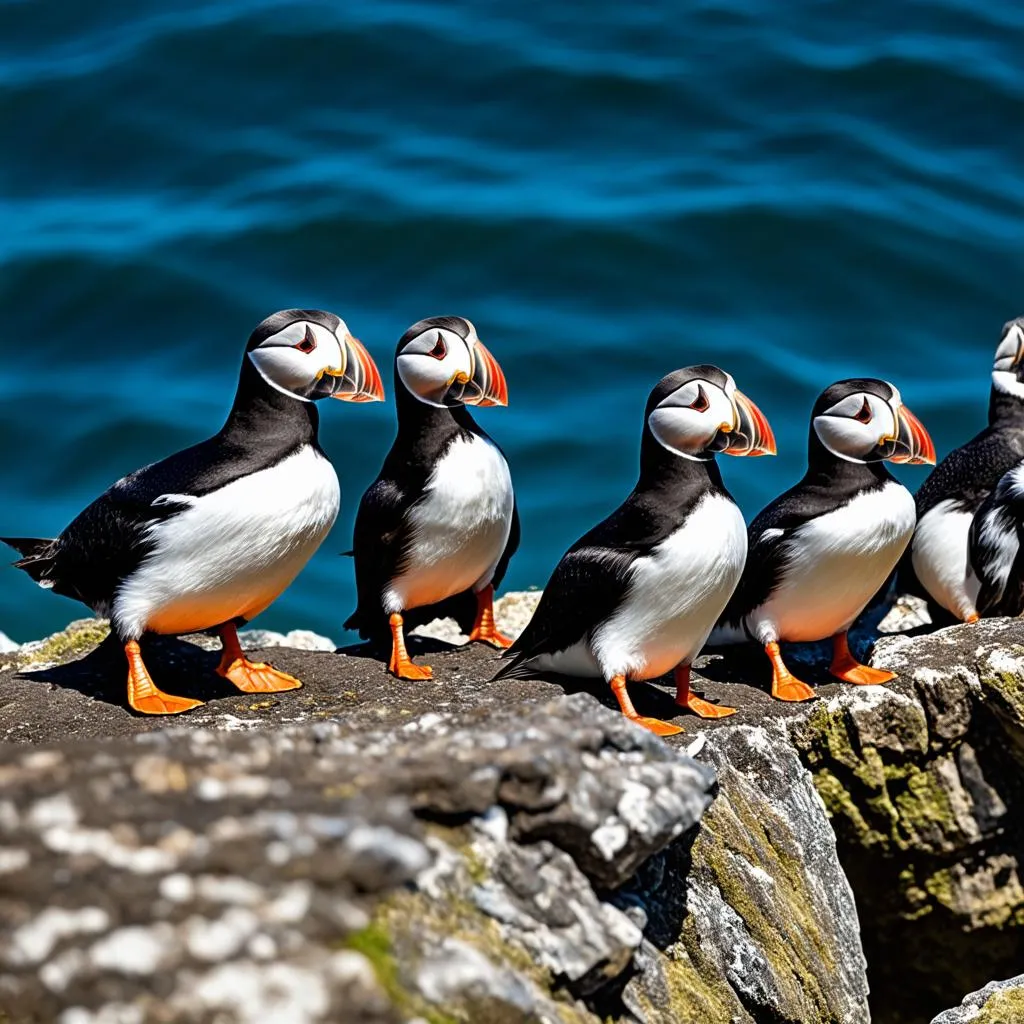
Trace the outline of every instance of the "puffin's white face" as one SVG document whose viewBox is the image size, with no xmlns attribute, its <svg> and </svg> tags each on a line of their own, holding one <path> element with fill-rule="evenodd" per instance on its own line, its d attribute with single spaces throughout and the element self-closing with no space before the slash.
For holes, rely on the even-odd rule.
<svg viewBox="0 0 1024 1024">
<path fill-rule="evenodd" d="M 812 420 L 813 428 L 820 441 L 833 455 L 850 462 L 863 463 L 887 460 L 903 463 L 935 463 L 935 450 L 929 435 L 918 419 L 903 405 L 899 391 L 887 382 L 879 381 L 880 390 L 888 390 L 891 396 L 885 397 L 871 390 L 844 389 L 842 381 L 825 392 L 835 391 L 835 400 Z"/>
<path fill-rule="evenodd" d="M 1021 378 L 1024 374 L 1024 318 L 1019 318 L 1004 325 L 1004 333 L 996 352 L 992 374 L 992 385 L 998 390 L 1024 400 L 1024 382 Z"/>
<path fill-rule="evenodd" d="M 700 376 L 691 377 L 658 403 L 648 416 L 648 424 L 652 434 L 663 447 L 677 455 L 696 461 L 707 461 L 719 452 L 735 455 L 757 455 L 776 454 L 774 437 L 766 419 L 757 407 L 737 389 L 731 375 L 716 371 L 722 379 L 716 381 Z"/>
<path fill-rule="evenodd" d="M 350 333 L 345 323 L 339 319 L 334 330 L 315 320 L 294 319 L 249 350 L 248 357 L 265 381 L 280 392 L 303 401 L 311 401 L 326 397 L 358 402 L 383 400 L 384 394 L 379 372 L 365 348 Z"/>
<path fill-rule="evenodd" d="M 447 407 L 465 404 L 482 406 L 507 405 L 507 387 L 504 376 L 497 362 L 479 340 L 472 322 L 461 318 L 438 317 L 422 321 L 406 332 L 406 340 L 396 355 L 396 365 L 399 378 L 408 391 L 425 404 L 437 407 Z"/>
</svg>

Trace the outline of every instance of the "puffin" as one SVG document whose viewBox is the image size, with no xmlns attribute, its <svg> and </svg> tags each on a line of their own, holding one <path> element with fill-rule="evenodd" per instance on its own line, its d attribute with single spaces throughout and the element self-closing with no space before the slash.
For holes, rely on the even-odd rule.
<svg viewBox="0 0 1024 1024">
<path fill-rule="evenodd" d="M 740 579 L 748 544 L 743 516 L 723 483 L 715 455 L 758 456 L 776 453 L 774 436 L 765 416 L 737 387 L 732 376 L 714 365 L 694 365 L 669 373 L 652 389 L 646 405 L 640 447 L 640 470 L 636 485 L 617 510 L 575 542 L 558 563 L 529 624 L 504 656 L 509 659 L 494 678 L 530 678 L 545 672 L 602 679 L 609 684 L 624 716 L 663 737 L 684 731 L 677 725 L 638 714 L 627 691 L 628 682 L 654 679 L 673 671 L 678 705 L 704 718 L 726 717 L 735 711 L 706 701 L 690 691 L 690 667 Z"/>
<path fill-rule="evenodd" d="M 415 681 L 432 678 L 432 668 L 412 662 L 405 644 L 405 627 L 469 604 L 475 610 L 468 638 L 504 650 L 512 642 L 497 629 L 493 612 L 493 594 L 519 544 L 519 520 L 509 467 L 501 449 L 475 421 L 467 407 L 507 406 L 507 383 L 498 362 L 483 345 L 471 320 L 456 316 L 434 316 L 415 322 L 399 339 L 393 364 L 398 427 L 396 437 L 378 476 L 362 497 L 353 530 L 357 607 L 344 625 L 374 643 L 390 643 L 389 671 L 398 678 Z"/>
<path fill-rule="evenodd" d="M 982 617 L 997 616 L 1017 617 L 1024 613 L 1024 555 L 1021 548 L 1024 535 L 1024 459 L 1001 478 L 993 491 L 982 503 L 971 522 L 968 537 L 968 578 L 976 592 L 973 601 L 977 614 Z"/>
<path fill-rule="evenodd" d="M 224 426 L 212 437 L 121 478 L 79 514 L 56 539 L 0 538 L 23 556 L 15 564 L 43 588 L 83 602 L 99 616 L 110 618 L 112 631 L 123 646 L 128 664 L 127 695 L 129 707 L 141 714 L 173 714 L 189 711 L 203 702 L 161 692 L 144 662 L 139 642 L 148 633 L 178 635 L 210 630 L 222 638 L 223 652 L 217 672 L 244 692 L 277 692 L 301 687 L 300 681 L 265 664 L 248 661 L 241 649 L 236 630 L 270 605 L 293 580 L 329 532 L 340 508 L 338 475 L 318 443 L 318 400 L 329 397 L 353 402 L 383 401 L 381 377 L 371 357 L 338 316 L 321 310 L 290 309 L 268 316 L 251 334 L 244 353 L 236 394 Z"/>
<path fill-rule="evenodd" d="M 855 684 L 878 684 L 894 679 L 893 673 L 861 665 L 848 650 L 847 631 L 896 566 L 912 536 L 916 520 L 913 496 L 890 474 L 885 462 L 935 465 L 935 448 L 923 425 L 903 403 L 898 389 L 884 380 L 858 377 L 833 383 L 816 398 L 810 417 L 807 470 L 801 481 L 773 501 L 755 517 L 749 529 L 747 559 L 741 580 L 710 640 L 715 645 L 753 640 L 764 647 L 773 667 L 772 696 L 785 702 L 815 698 L 815 691 L 790 673 L 780 654 L 779 642 L 833 639 L 831 674 Z"/>
<path fill-rule="evenodd" d="M 987 427 L 962 446 L 949 453 L 923 483 L 916 496 L 917 527 L 908 552 L 901 565 L 898 583 L 901 589 L 927 598 L 956 621 L 975 622 L 981 614 L 995 614 L 990 607 L 986 613 L 978 605 L 981 581 L 972 568 L 969 537 L 976 514 L 1001 481 L 1024 456 L 1024 317 L 1019 317 L 1004 324 L 993 362 Z M 933 619 L 947 617 L 940 611 Z"/>
</svg>

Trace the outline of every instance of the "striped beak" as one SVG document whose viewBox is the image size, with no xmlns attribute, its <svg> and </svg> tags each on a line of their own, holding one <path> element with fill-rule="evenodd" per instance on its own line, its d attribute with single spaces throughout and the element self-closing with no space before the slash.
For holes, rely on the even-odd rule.
<svg viewBox="0 0 1024 1024">
<path fill-rule="evenodd" d="M 341 341 L 342 365 L 338 370 L 328 370 L 317 386 L 320 393 L 317 397 L 329 397 L 341 400 L 361 403 L 366 402 L 383 401 L 385 396 L 381 376 L 375 363 L 361 342 L 351 335 L 347 335 Z"/>
<path fill-rule="evenodd" d="M 446 396 L 446 404 L 459 403 L 484 407 L 491 406 L 508 406 L 508 393 L 505 377 L 498 363 L 481 342 L 477 341 L 470 351 L 473 370 L 470 376 L 460 374 L 449 389 Z"/>
<path fill-rule="evenodd" d="M 724 454 L 739 456 L 760 456 L 776 454 L 776 444 L 773 432 L 765 416 L 755 404 L 737 389 L 733 394 L 733 401 L 736 413 L 736 425 L 728 435 L 728 447 L 723 449 Z"/>
<path fill-rule="evenodd" d="M 905 406 L 901 406 L 897 413 L 897 434 L 895 438 L 885 438 L 882 443 L 892 443 L 895 451 L 887 458 L 894 463 L 936 465 L 936 452 L 931 438 L 920 420 Z"/>
</svg>

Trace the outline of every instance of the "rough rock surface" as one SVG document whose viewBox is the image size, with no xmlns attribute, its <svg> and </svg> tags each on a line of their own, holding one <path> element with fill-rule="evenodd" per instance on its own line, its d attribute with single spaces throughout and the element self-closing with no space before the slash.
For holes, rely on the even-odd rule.
<svg viewBox="0 0 1024 1024">
<path fill-rule="evenodd" d="M 967 996 L 959 1007 L 945 1011 L 935 1018 L 932 1024 L 1015 1024 L 1019 1021 L 1024 1021 L 1024 974 L 1004 981 L 992 982 L 981 990 Z"/>
<path fill-rule="evenodd" d="M 191 643 L 155 639 L 146 655 L 161 686 L 209 703 L 174 721 L 132 716 L 124 706 L 124 659 L 98 622 L 90 622 L 0 660 L 0 896 L 1 959 L 0 1010 L 12 1021 L 215 1021 L 637 1022 L 668 1024 L 867 1022 L 868 976 L 875 1022 L 919 1024 L 990 979 L 1019 972 L 1024 900 L 1020 882 L 1024 733 L 1024 624 L 1000 621 L 878 642 L 873 661 L 898 670 L 901 679 L 881 689 L 829 683 L 813 646 L 789 653 L 822 700 L 785 706 L 767 698 L 767 667 L 759 652 L 737 649 L 699 662 L 695 688 L 741 712 L 717 723 L 682 717 L 687 734 L 664 743 L 620 720 L 606 687 L 581 680 L 491 682 L 495 652 L 416 638 L 411 653 L 436 669 L 426 685 L 395 682 L 363 647 L 335 653 L 282 648 L 259 655 L 306 681 L 303 691 L 262 698 L 237 693 L 212 674 L 218 656 Z M 670 686 L 635 686 L 640 712 L 674 718 Z"/>
<path fill-rule="evenodd" d="M 883 637 L 875 647 L 871 663 L 897 671 L 900 681 L 885 687 L 857 688 L 816 706 L 789 730 L 832 816 L 843 865 L 856 893 L 878 1021 L 924 1021 L 960 994 L 1020 969 L 1024 960 L 1024 624 L 1013 620 L 994 620 L 975 625 L 955 626 L 929 635 Z"/>
</svg>

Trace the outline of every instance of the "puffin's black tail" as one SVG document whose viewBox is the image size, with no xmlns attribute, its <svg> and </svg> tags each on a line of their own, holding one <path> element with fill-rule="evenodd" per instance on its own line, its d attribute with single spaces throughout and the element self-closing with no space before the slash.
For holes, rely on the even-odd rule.
<svg viewBox="0 0 1024 1024">
<path fill-rule="evenodd" d="M 503 679 L 525 679 L 536 678 L 536 671 L 530 668 L 528 663 L 529 659 L 525 652 L 509 649 L 502 656 L 505 661 L 492 678 L 491 682 Z"/>
<path fill-rule="evenodd" d="M 38 582 L 44 578 L 53 563 L 53 556 L 54 540 L 38 538 L 0 538 L 1 541 L 19 552 L 23 557 L 12 564 L 16 567 L 22 569 L 34 580 Z"/>
</svg>

